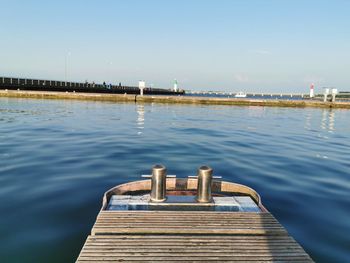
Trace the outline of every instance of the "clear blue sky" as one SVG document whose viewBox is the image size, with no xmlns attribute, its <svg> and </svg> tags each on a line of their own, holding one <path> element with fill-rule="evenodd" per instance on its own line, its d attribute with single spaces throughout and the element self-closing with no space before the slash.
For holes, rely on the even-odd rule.
<svg viewBox="0 0 350 263">
<path fill-rule="evenodd" d="M 68 79 L 74 81 L 111 81 L 125 84 L 136 85 L 139 79 L 144 79 L 148 84 L 152 83 L 157 87 L 166 88 L 171 87 L 174 78 L 178 78 L 180 88 L 199 90 L 306 92 L 311 82 L 315 83 L 316 89 L 325 86 L 333 86 L 341 90 L 350 90 L 350 1 L 344 0 L 315 1 L 309 0 L 271 1 L 255 0 L 214 0 L 210 1 L 198 0 L 164 0 L 92 1 L 84 0 L 64 1 L 0 0 L 0 75 L 63 80 L 65 76 L 65 59 L 68 66 Z"/>
</svg>

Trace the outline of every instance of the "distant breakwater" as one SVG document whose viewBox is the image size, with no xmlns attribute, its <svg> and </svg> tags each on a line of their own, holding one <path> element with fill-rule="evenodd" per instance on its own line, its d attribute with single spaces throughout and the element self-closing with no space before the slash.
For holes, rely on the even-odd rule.
<svg viewBox="0 0 350 263">
<path fill-rule="evenodd" d="M 324 102 L 317 100 L 266 100 L 248 99 L 226 98 L 213 98 L 203 97 L 181 96 L 157 96 L 145 95 L 145 96 L 126 94 L 85 93 L 75 92 L 59 92 L 37 91 L 11 90 L 0 89 L 0 97 L 26 98 L 43 99 L 66 99 L 85 100 L 100 101 L 123 102 L 152 103 L 184 104 L 211 105 L 254 106 L 279 107 L 297 107 L 302 108 L 307 107 L 330 108 L 337 108 L 350 109 L 350 102 Z"/>
<path fill-rule="evenodd" d="M 139 87 L 133 86 L 114 85 L 108 84 L 101 84 L 85 82 L 85 83 L 63 81 L 47 80 L 32 79 L 18 78 L 0 77 L 0 89 L 17 90 L 45 91 L 68 92 L 100 93 L 113 94 L 140 94 L 140 90 Z M 162 89 L 146 87 L 143 91 L 144 94 L 153 95 L 180 95 L 184 94 L 184 91 L 175 91 L 168 89 Z"/>
</svg>

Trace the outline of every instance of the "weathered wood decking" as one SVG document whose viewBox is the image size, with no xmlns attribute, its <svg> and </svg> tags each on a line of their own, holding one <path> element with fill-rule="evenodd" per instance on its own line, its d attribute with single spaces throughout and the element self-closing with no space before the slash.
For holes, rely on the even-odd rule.
<svg viewBox="0 0 350 263">
<path fill-rule="evenodd" d="M 295 241 L 270 213 L 266 212 L 259 213 L 249 212 L 222 212 L 146 211 L 100 211 L 95 224 L 76 262 L 186 262 L 312 262 L 311 258 L 307 255 L 300 245 Z"/>
</svg>

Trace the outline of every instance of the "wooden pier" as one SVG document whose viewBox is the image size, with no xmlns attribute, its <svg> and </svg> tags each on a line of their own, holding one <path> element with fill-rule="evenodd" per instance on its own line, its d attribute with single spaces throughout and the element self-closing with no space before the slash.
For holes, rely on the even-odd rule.
<svg viewBox="0 0 350 263">
<path fill-rule="evenodd" d="M 212 180 L 212 169 L 207 166 L 201 166 L 198 170 L 198 176 L 186 178 L 167 177 L 165 166 L 157 165 L 152 168 L 151 180 L 134 181 L 113 187 L 104 194 L 102 206 L 92 230 L 85 243 L 77 260 L 81 263 L 89 262 L 93 263 L 104 262 L 312 262 L 312 260 L 299 244 L 294 240 L 274 217 L 266 209 L 262 204 L 259 194 L 253 189 L 246 186 L 224 181 Z M 235 209 L 237 200 L 245 200 L 237 211 Z M 201 193 L 206 194 L 201 197 L 209 197 L 209 202 L 200 202 Z M 152 201 L 154 197 L 159 197 L 161 201 Z M 168 200 L 162 201 L 164 193 Z M 209 207 L 219 210 L 204 210 Z M 172 208 L 166 211 L 165 207 Z"/>
<path fill-rule="evenodd" d="M 86 83 L 65 81 L 48 80 L 32 79 L 18 78 L 0 77 L 0 89 L 15 90 L 39 91 L 44 92 L 50 91 L 55 92 L 81 92 L 86 93 L 109 94 L 140 94 L 140 87 L 132 86 L 105 84 L 92 83 L 84 82 Z M 147 87 L 143 89 L 144 94 L 153 95 L 182 95 L 185 93 L 182 91 L 175 91 L 168 89 L 163 89 Z"/>
<path fill-rule="evenodd" d="M 269 212 L 258 213 L 254 212 L 229 212 L 175 211 L 107 211 L 101 210 L 94 226 L 76 262 L 201 262 L 313 262 L 303 249 L 287 232 Z"/>
<path fill-rule="evenodd" d="M 152 103 L 175 104 L 200 105 L 216 105 L 239 106 L 250 106 L 273 107 L 279 107 L 302 108 L 310 107 L 315 108 L 337 108 L 350 109 L 350 102 L 339 102 L 341 101 L 333 102 L 325 102 L 318 100 L 308 100 L 310 101 L 302 100 L 295 101 L 279 100 L 268 100 L 246 99 L 224 98 L 213 98 L 184 96 L 142 96 L 134 94 L 125 94 L 91 93 L 82 92 L 44 91 L 22 90 L 11 90 L 0 86 L 0 97 L 15 98 L 46 99 L 68 99 L 79 100 L 100 101 L 121 102 Z"/>
</svg>

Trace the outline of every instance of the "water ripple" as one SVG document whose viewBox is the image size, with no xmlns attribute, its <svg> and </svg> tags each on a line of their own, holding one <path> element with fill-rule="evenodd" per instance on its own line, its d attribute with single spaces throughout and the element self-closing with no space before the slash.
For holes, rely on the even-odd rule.
<svg viewBox="0 0 350 263">
<path fill-rule="evenodd" d="M 164 163 L 171 173 L 183 176 L 193 175 L 200 164 L 210 164 L 217 174 L 228 180 L 249 185 L 260 193 L 266 206 L 287 229 L 305 248 L 317 262 L 345 262 L 349 259 L 350 205 L 350 122 L 350 111 L 342 110 L 269 108 L 259 107 L 246 107 L 163 105 L 149 104 L 143 105 L 72 101 L 60 101 L 0 98 L 0 199 L 0 211 L 7 211 L 0 218 L 1 262 L 73 262 L 77 256 L 100 208 L 102 195 L 109 188 L 117 184 L 138 179 L 140 174 L 148 174 L 153 163 Z"/>
</svg>

